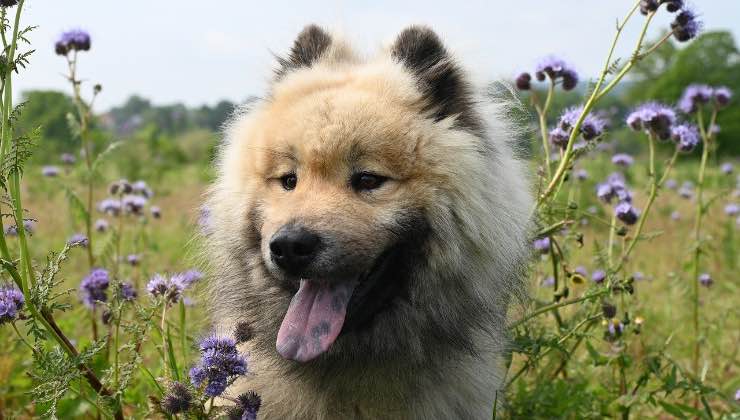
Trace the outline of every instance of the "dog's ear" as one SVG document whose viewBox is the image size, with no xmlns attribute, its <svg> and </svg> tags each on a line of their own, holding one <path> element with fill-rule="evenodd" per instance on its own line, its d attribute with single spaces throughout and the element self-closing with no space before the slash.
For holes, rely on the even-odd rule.
<svg viewBox="0 0 740 420">
<path fill-rule="evenodd" d="M 393 58 L 402 64 L 416 77 L 420 89 L 424 96 L 426 109 L 432 113 L 436 121 L 455 116 L 455 126 L 469 131 L 478 135 L 482 135 L 483 125 L 474 107 L 474 102 L 471 88 L 466 80 L 462 71 L 445 48 L 439 36 L 429 28 L 421 26 L 412 26 L 405 29 L 399 34 L 390 51 Z"/>
<path fill-rule="evenodd" d="M 332 43 L 332 38 L 325 30 L 316 25 L 312 24 L 305 27 L 298 35 L 287 57 L 277 57 L 278 67 L 275 71 L 275 80 L 279 80 L 292 71 L 305 67 L 310 67 L 320 59 L 329 49 Z"/>
</svg>

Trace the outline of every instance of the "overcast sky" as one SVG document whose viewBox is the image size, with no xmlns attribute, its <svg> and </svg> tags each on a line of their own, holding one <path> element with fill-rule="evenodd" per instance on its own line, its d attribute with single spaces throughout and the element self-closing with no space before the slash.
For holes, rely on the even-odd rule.
<svg viewBox="0 0 740 420">
<path fill-rule="evenodd" d="M 54 55 L 53 44 L 62 31 L 74 28 L 86 28 L 92 35 L 92 50 L 81 57 L 80 76 L 85 80 L 101 83 L 105 89 L 98 102 L 105 108 L 121 103 L 132 94 L 139 94 L 159 104 L 183 102 L 189 105 L 212 104 L 221 99 L 240 101 L 251 94 L 262 94 L 274 63 L 271 52 L 284 53 L 299 30 L 308 23 L 316 23 L 340 32 L 355 42 L 360 51 L 369 54 L 391 41 L 402 28 L 410 24 L 421 23 L 433 26 L 478 81 L 510 76 L 518 71 L 531 68 L 540 56 L 557 53 L 572 62 L 582 74 L 590 76 L 599 72 L 614 31 L 616 17 L 621 18 L 632 4 L 633 0 L 486 0 L 406 1 L 378 0 L 368 1 L 314 0 L 310 1 L 164 0 L 26 0 L 27 10 L 22 22 L 40 26 L 30 37 L 36 49 L 31 65 L 14 86 L 18 91 L 26 89 L 68 89 L 62 76 L 65 66 L 62 58 Z M 729 29 L 737 39 L 740 34 L 740 0 L 704 0 L 694 2 L 702 16 L 707 30 Z M 625 56 L 633 46 L 641 16 L 626 31 L 620 53 Z M 662 10 L 651 31 L 652 37 L 667 28 L 672 16 Z"/>
</svg>

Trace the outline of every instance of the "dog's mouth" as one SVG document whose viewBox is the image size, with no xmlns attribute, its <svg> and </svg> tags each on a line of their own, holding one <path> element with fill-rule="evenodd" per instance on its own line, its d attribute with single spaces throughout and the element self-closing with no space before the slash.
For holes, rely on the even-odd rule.
<svg viewBox="0 0 740 420">
<path fill-rule="evenodd" d="M 406 275 L 401 263 L 404 259 L 403 247 L 395 246 L 381 255 L 369 271 L 348 279 L 301 279 L 282 322 L 277 337 L 276 348 L 281 357 L 301 362 L 307 362 L 326 352 L 342 333 L 364 327 L 379 312 L 406 289 Z"/>
</svg>

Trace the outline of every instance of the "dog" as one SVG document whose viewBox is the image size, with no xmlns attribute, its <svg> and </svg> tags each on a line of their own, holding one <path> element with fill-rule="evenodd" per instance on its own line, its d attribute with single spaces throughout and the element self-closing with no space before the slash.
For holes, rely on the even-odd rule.
<svg viewBox="0 0 740 420">
<path fill-rule="evenodd" d="M 234 395 L 251 389 L 262 396 L 261 419 L 412 419 L 489 418 L 504 372 L 502 353 L 506 350 L 506 315 L 514 296 L 522 290 L 529 251 L 531 196 L 526 167 L 516 156 L 512 144 L 516 131 L 506 117 L 507 105 L 477 96 L 462 69 L 436 33 L 424 26 L 410 26 L 376 57 L 363 60 L 346 41 L 312 24 L 299 34 L 287 56 L 277 58 L 278 66 L 266 96 L 236 113 L 228 125 L 216 160 L 217 176 L 206 197 L 212 221 L 205 241 L 212 274 L 210 282 L 211 316 L 220 329 L 247 324 L 254 337 L 239 348 L 248 355 L 250 373 L 227 390 Z"/>
</svg>

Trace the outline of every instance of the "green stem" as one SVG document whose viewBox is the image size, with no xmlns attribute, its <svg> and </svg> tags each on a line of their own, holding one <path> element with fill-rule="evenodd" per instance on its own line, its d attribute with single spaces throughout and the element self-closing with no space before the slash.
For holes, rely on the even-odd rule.
<svg viewBox="0 0 740 420">
<path fill-rule="evenodd" d="M 507 326 L 508 331 L 509 330 L 513 329 L 525 323 L 529 320 L 549 311 L 555 309 L 595 298 L 609 293 L 610 289 L 603 289 L 596 292 L 576 298 L 570 299 L 544 306 L 527 315 Z"/>
<path fill-rule="evenodd" d="M 626 22 L 634 13 L 639 5 L 639 0 L 622 23 L 617 25 L 617 30 L 607 57 L 604 68 L 593 90 L 591 95 L 584 105 L 583 110 L 573 127 L 563 156 L 554 175 L 544 191 L 539 197 L 537 201 L 536 208 L 542 205 L 559 186 L 563 179 L 565 173 L 570 166 L 573 153 L 573 147 L 576 139 L 580 132 L 580 128 L 585 118 L 598 100 L 613 89 L 629 71 L 634 65 L 638 61 L 642 58 L 639 54 L 647 29 L 654 15 L 654 12 L 649 13 L 639 36 L 637 45 L 630 60 L 610 83 L 602 90 L 600 90 L 609 71 L 612 57 L 618 40 Z"/>
<path fill-rule="evenodd" d="M 541 132 L 541 137 L 545 162 L 545 166 L 547 175 L 547 179 L 550 179 L 552 175 L 552 171 L 550 163 L 550 150 L 547 129 L 547 114 L 551 104 L 554 92 L 555 81 L 548 76 L 549 84 L 546 99 L 542 108 L 537 107 L 537 111 L 539 118 L 539 124 Z"/>
</svg>

